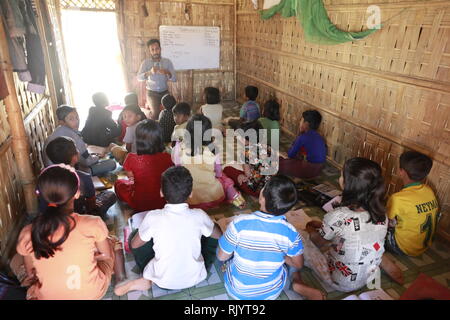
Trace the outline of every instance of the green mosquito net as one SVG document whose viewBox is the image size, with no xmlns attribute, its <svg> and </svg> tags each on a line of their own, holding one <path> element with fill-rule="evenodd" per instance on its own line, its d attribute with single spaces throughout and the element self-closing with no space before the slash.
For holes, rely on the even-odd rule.
<svg viewBox="0 0 450 320">
<path fill-rule="evenodd" d="M 305 39 L 310 42 L 324 44 L 337 44 L 362 39 L 379 29 L 370 29 L 359 32 L 347 32 L 340 30 L 332 23 L 328 17 L 327 12 L 323 4 L 322 0 L 282 0 L 280 3 L 266 10 L 261 11 L 261 18 L 265 20 L 270 18 L 279 12 L 285 18 L 296 16 L 300 21 L 304 30 Z"/>
</svg>

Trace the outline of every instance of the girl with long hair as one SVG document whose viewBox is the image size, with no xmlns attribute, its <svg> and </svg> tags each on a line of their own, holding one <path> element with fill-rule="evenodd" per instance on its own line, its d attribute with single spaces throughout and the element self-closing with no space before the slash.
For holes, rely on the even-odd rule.
<svg viewBox="0 0 450 320">
<path fill-rule="evenodd" d="M 124 277 L 123 256 L 120 256 L 121 249 L 120 242 L 116 241 L 109 237 L 107 227 L 100 217 L 88 215 L 80 215 L 74 212 L 74 200 L 79 197 L 79 179 L 75 170 L 67 165 L 59 164 L 50 166 L 44 169 L 37 180 L 37 192 L 48 204 L 46 208 L 35 217 L 32 223 L 24 227 L 19 236 L 17 247 L 17 252 L 23 259 L 23 263 L 30 286 L 27 293 L 27 299 L 62 299 L 66 300 L 81 299 L 85 300 L 100 299 L 104 296 L 110 284 L 112 272 L 116 274 L 116 282 L 122 281 Z M 16 262 L 21 259 L 16 256 Z"/>
</svg>

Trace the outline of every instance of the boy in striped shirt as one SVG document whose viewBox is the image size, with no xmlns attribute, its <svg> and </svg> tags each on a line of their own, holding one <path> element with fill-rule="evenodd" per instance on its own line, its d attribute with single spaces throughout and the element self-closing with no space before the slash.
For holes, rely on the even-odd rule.
<svg viewBox="0 0 450 320">
<path fill-rule="evenodd" d="M 218 259 L 222 261 L 228 260 L 224 279 L 226 290 L 232 298 L 242 300 L 272 300 L 277 298 L 283 289 L 288 277 L 287 265 L 300 269 L 303 265 L 303 246 L 301 238 L 298 232 L 286 219 L 285 215 L 297 202 L 297 195 L 294 183 L 285 176 L 278 175 L 271 178 L 262 190 L 259 197 L 260 210 L 248 215 L 239 216 L 231 222 L 223 236 L 219 240 L 219 246 L 217 254 Z M 309 299 L 322 296 L 320 291 L 306 286 L 302 283 L 295 286 L 301 289 L 299 293 Z"/>
</svg>

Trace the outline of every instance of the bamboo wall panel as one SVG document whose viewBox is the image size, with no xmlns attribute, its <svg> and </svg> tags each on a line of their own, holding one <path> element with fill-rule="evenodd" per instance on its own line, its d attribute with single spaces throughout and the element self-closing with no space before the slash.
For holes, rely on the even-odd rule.
<svg viewBox="0 0 450 320">
<path fill-rule="evenodd" d="M 318 109 L 324 118 L 320 130 L 328 144 L 328 159 L 341 166 L 349 157 L 362 156 L 378 161 L 383 169 L 389 194 L 398 191 L 402 183 L 397 175 L 399 155 L 405 150 L 414 149 L 430 155 L 435 161 L 427 181 L 437 193 L 443 214 L 440 233 L 450 239 L 450 43 L 450 1 L 369 1 L 361 0 L 325 1 L 330 18 L 340 29 L 355 31 L 363 29 L 367 18 L 366 9 L 369 4 L 379 4 L 383 21 L 388 21 L 383 29 L 363 40 L 334 46 L 318 45 L 305 42 L 301 25 L 295 17 L 287 19 L 278 16 L 266 21 L 261 20 L 249 1 L 237 0 L 237 95 L 241 96 L 246 85 L 256 85 L 260 90 L 259 103 L 274 96 L 281 101 L 282 127 L 289 134 L 294 135 L 297 131 L 302 111 L 311 108 Z"/>
<path fill-rule="evenodd" d="M 14 222 L 25 209 L 25 202 L 18 174 L 18 170 L 9 141 L 7 144 L 0 147 L 0 177 L 1 181 L 0 188 L 0 248 L 2 252 L 5 247 L 8 236 L 14 225 Z"/>
<path fill-rule="evenodd" d="M 143 83 L 138 83 L 136 77 L 140 64 L 149 54 L 145 43 L 151 38 L 159 38 L 159 25 L 213 26 L 220 26 L 221 38 L 221 53 L 219 69 L 177 72 L 177 83 L 171 83 L 171 93 L 179 100 L 187 101 L 198 106 L 202 101 L 201 93 L 206 86 L 215 86 L 219 88 L 224 100 L 234 99 L 234 0 L 218 1 L 148 1 L 126 0 L 124 4 L 125 58 L 128 69 L 127 76 L 133 90 L 144 92 Z M 186 10 L 190 16 L 188 20 L 185 15 Z M 149 16 L 144 16 L 146 11 Z M 143 93 L 140 98 L 145 98 Z"/>
</svg>

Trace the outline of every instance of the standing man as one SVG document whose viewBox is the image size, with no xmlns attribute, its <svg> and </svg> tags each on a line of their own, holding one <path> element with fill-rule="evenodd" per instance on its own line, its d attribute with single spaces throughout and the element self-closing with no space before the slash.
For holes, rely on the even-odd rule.
<svg viewBox="0 0 450 320">
<path fill-rule="evenodd" d="M 167 81 L 176 81 L 176 74 L 172 63 L 169 59 L 161 57 L 161 50 L 160 41 L 157 39 L 152 39 L 147 42 L 147 46 L 149 50 L 151 57 L 150 59 L 145 59 L 141 65 L 137 77 L 138 81 L 147 81 L 146 87 L 147 91 L 147 100 L 150 105 L 152 113 L 151 118 L 154 120 L 158 120 L 160 110 L 161 98 L 168 93 L 168 86 Z"/>
</svg>

